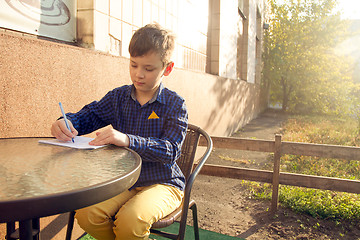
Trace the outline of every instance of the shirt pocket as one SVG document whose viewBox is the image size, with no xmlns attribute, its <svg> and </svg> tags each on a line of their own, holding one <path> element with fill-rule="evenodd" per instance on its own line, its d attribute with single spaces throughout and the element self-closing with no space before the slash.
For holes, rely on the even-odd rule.
<svg viewBox="0 0 360 240">
<path fill-rule="evenodd" d="M 144 122 L 144 131 L 146 136 L 147 134 L 147 137 L 161 137 L 164 128 L 165 118 L 162 116 L 153 112 L 147 117 Z"/>
</svg>

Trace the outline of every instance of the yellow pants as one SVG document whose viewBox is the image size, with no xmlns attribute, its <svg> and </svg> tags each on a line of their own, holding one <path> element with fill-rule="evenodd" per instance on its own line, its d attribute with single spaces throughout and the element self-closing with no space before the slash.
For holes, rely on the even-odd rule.
<svg viewBox="0 0 360 240">
<path fill-rule="evenodd" d="M 183 196 L 183 191 L 171 186 L 160 184 L 157 184 L 145 187 L 139 187 L 122 193 L 108 200 L 82 209 L 77 210 L 75 216 L 81 228 L 98 240 L 130 240 L 149 239 L 151 225 L 158 220 L 167 215 L 180 206 Z M 114 215 L 116 220 L 111 220 Z"/>
</svg>

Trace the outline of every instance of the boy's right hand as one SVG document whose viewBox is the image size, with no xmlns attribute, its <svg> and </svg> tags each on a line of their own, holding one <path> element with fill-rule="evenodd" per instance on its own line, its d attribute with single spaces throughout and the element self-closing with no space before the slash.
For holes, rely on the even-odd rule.
<svg viewBox="0 0 360 240">
<path fill-rule="evenodd" d="M 58 120 L 52 124 L 51 130 L 51 134 L 58 139 L 64 141 L 71 141 L 72 139 L 73 138 L 78 135 L 78 131 L 74 128 L 72 123 L 68 119 L 67 121 L 71 130 L 71 133 L 66 126 L 65 121 L 64 119 L 60 119 Z"/>
</svg>

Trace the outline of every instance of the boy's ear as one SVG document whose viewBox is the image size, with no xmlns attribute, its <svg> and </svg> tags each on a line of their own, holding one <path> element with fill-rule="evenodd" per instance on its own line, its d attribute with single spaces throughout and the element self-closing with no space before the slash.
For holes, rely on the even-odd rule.
<svg viewBox="0 0 360 240">
<path fill-rule="evenodd" d="M 165 69 L 164 73 L 163 74 L 164 76 L 168 76 L 172 71 L 174 66 L 174 62 L 170 62 Z"/>
</svg>

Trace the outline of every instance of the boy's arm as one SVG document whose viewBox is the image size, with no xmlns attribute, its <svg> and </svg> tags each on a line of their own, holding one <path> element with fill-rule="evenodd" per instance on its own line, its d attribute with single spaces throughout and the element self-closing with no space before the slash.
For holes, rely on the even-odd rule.
<svg viewBox="0 0 360 240">
<path fill-rule="evenodd" d="M 96 146 L 100 145 L 113 144 L 117 146 L 124 147 L 129 147 L 129 137 L 125 134 L 119 131 L 112 128 L 108 128 L 103 131 L 99 132 L 96 133 L 96 138 L 90 142 L 89 143 L 90 145 L 94 145 Z"/>
<path fill-rule="evenodd" d="M 129 138 L 129 147 L 135 151 L 141 156 L 143 161 L 152 161 L 161 162 L 169 164 L 175 161 L 180 155 L 181 151 L 181 147 L 186 135 L 188 119 L 187 109 L 184 102 L 178 109 L 174 111 L 172 115 L 166 121 L 164 129 L 164 133 L 161 138 L 157 138 L 151 137 L 147 138 L 129 134 L 127 134 Z"/>
<path fill-rule="evenodd" d="M 75 113 L 66 113 L 67 118 L 71 121 L 74 127 L 79 133 L 79 135 L 82 135 L 90 133 L 98 129 L 106 126 L 110 124 L 112 120 L 113 116 L 113 106 L 115 94 L 114 91 L 110 91 L 99 101 L 94 101 L 89 104 L 85 105 L 79 112 Z"/>
</svg>

